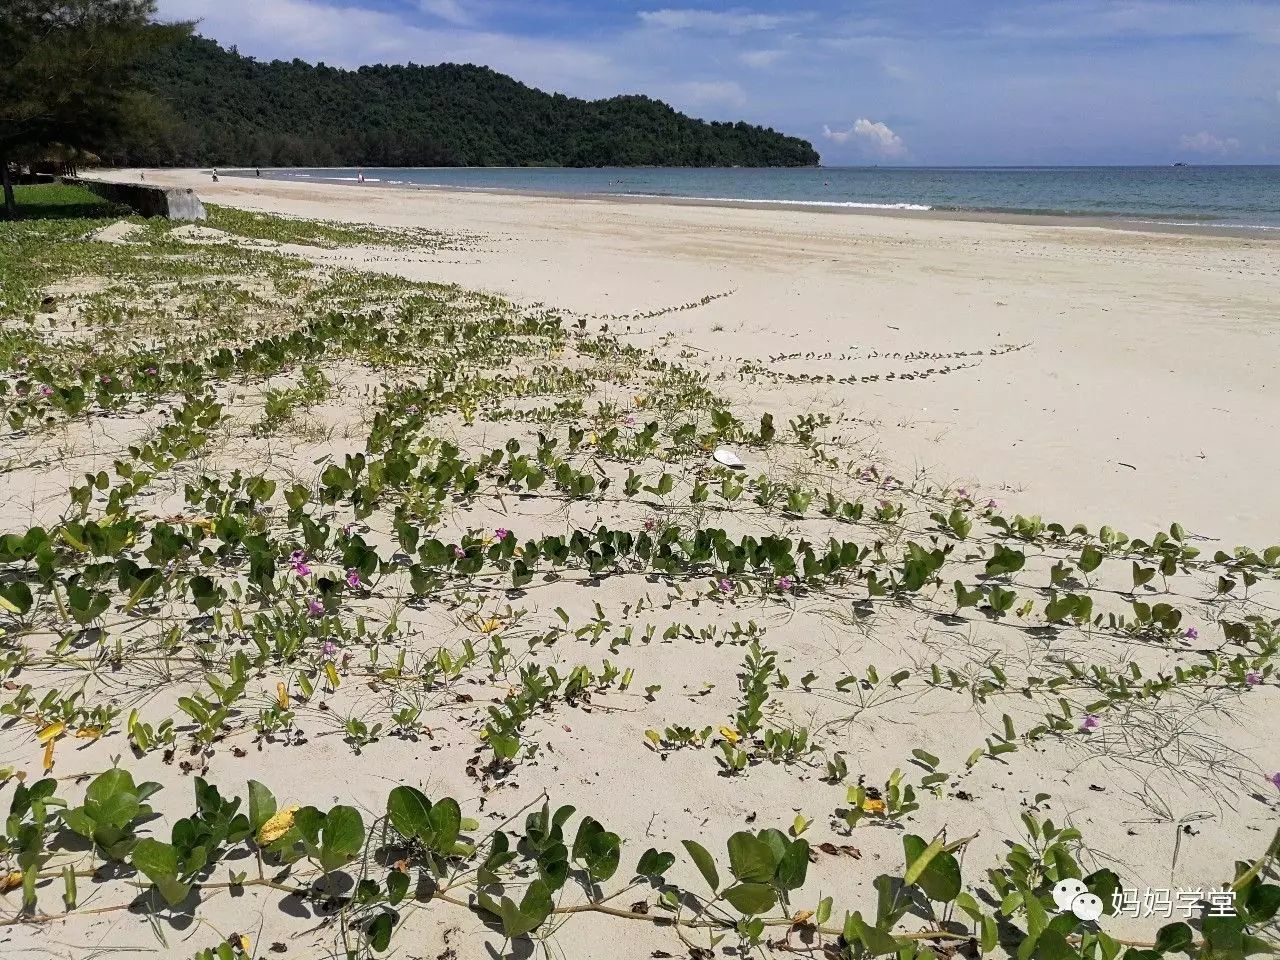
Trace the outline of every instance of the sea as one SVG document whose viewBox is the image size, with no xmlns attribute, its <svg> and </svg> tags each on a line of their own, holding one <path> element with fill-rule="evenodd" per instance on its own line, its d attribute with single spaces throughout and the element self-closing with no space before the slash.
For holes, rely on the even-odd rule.
<svg viewBox="0 0 1280 960">
<path fill-rule="evenodd" d="M 593 196 L 632 196 L 846 208 L 954 211 L 1112 219 L 1132 222 L 1280 230 L 1280 166 L 1172 165 L 1164 166 L 963 167 L 668 168 L 262 168 L 262 177 L 357 183 L 362 175 L 368 184 Z M 255 171 L 227 171 L 251 176 Z"/>
</svg>

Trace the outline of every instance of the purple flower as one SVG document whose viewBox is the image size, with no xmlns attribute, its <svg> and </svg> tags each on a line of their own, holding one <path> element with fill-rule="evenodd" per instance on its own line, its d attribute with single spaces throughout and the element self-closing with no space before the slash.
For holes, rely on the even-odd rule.
<svg viewBox="0 0 1280 960">
<path fill-rule="evenodd" d="M 1268 779 L 1270 783 L 1278 789 L 1280 789 L 1280 772 L 1278 772 L 1270 775 Z"/>
<path fill-rule="evenodd" d="M 361 576 L 359 571 L 354 568 L 350 568 L 346 573 L 345 581 L 351 588 L 358 588 L 361 584 Z"/>
<path fill-rule="evenodd" d="M 324 610 L 324 605 L 318 600 L 313 598 L 308 603 L 308 611 L 312 617 L 323 615 Z"/>
<path fill-rule="evenodd" d="M 498 541 L 505 541 L 511 534 L 511 532 L 505 528 L 500 527 L 495 530 L 495 536 Z"/>
<path fill-rule="evenodd" d="M 1184 632 L 1184 637 L 1189 640 L 1197 640 L 1199 637 L 1198 629 L 1191 627 Z"/>
<path fill-rule="evenodd" d="M 460 559 L 465 559 L 467 555 L 466 551 L 460 546 L 454 546 L 453 551 L 455 558 Z"/>
<path fill-rule="evenodd" d="M 412 404 L 406 407 L 406 412 L 411 415 L 417 414 L 419 409 L 416 404 Z"/>
<path fill-rule="evenodd" d="M 1086 714 L 1081 725 L 1082 732 L 1091 732 L 1097 729 L 1100 725 L 1100 719 L 1095 714 Z"/>
<path fill-rule="evenodd" d="M 106 374 L 102 374 L 100 379 L 103 384 L 109 384 L 111 381 L 111 377 Z"/>
<path fill-rule="evenodd" d="M 782 592 L 790 592 L 794 586 L 794 581 L 792 577 L 785 575 L 777 580 L 777 589 Z"/>
<path fill-rule="evenodd" d="M 969 493 L 966 488 L 962 487 L 957 490 L 957 495 L 962 498 L 967 499 L 969 498 Z"/>
<path fill-rule="evenodd" d="M 331 641 L 325 641 L 321 647 L 321 657 L 324 659 L 335 659 L 338 651 L 337 645 Z"/>
<path fill-rule="evenodd" d="M 311 568 L 304 562 L 299 561 L 292 563 L 292 570 L 301 578 L 309 577 L 311 573 Z"/>
<path fill-rule="evenodd" d="M 1252 687 L 1262 683 L 1263 679 L 1261 673 L 1255 670 L 1251 670 L 1246 673 L 1244 679 L 1247 686 Z"/>
<path fill-rule="evenodd" d="M 656 520 L 651 517 L 645 519 L 643 525 L 645 530 L 652 533 L 656 528 Z"/>
<path fill-rule="evenodd" d="M 290 563 L 295 564 L 305 562 L 306 558 L 306 553 L 300 549 L 296 549 L 290 555 Z"/>
<path fill-rule="evenodd" d="M 636 417 L 629 415 L 624 419 L 624 424 L 629 428 L 634 428 L 636 425 Z"/>
<path fill-rule="evenodd" d="M 733 584 L 728 578 L 721 578 L 717 584 L 717 588 L 723 593 L 727 594 L 733 592 Z"/>
<path fill-rule="evenodd" d="M 42 396 L 47 397 L 52 396 L 54 392 L 52 388 L 47 385 L 41 386 L 41 392 Z"/>
<path fill-rule="evenodd" d="M 155 366 L 151 366 L 146 369 L 147 375 L 153 376 L 157 375 L 158 371 Z"/>
<path fill-rule="evenodd" d="M 989 499 L 986 505 L 986 509 L 993 510 L 998 508 L 998 503 L 993 499 Z"/>
</svg>

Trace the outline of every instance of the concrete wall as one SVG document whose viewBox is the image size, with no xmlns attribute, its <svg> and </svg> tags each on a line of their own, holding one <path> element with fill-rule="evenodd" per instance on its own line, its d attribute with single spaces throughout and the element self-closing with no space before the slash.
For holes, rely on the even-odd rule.
<svg viewBox="0 0 1280 960">
<path fill-rule="evenodd" d="M 66 181 L 82 187 L 107 200 L 129 206 L 145 217 L 164 217 L 172 220 L 195 221 L 208 219 L 201 201 L 191 188 L 166 188 L 147 184 L 143 182 L 131 183 L 74 178 Z"/>
</svg>

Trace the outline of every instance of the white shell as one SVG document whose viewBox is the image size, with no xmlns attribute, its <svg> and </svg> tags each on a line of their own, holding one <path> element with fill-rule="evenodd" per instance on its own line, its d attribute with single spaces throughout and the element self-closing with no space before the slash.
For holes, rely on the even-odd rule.
<svg viewBox="0 0 1280 960">
<path fill-rule="evenodd" d="M 731 450 L 725 447 L 719 447 L 714 450 L 713 457 L 715 461 L 725 466 L 735 469 L 740 469 L 745 467 L 744 461 L 735 453 Z"/>
</svg>

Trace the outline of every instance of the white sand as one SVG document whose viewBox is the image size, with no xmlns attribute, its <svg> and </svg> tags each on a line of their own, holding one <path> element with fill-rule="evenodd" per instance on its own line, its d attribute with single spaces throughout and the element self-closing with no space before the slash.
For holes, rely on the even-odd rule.
<svg viewBox="0 0 1280 960">
<path fill-rule="evenodd" d="M 987 359 L 974 369 L 921 381 L 835 385 L 811 392 L 818 402 L 867 419 L 889 462 L 978 485 L 1007 506 L 1064 522 L 1109 523 L 1137 536 L 1179 520 L 1190 532 L 1234 545 L 1280 542 L 1280 505 L 1270 489 L 1280 459 L 1271 426 L 1280 421 L 1280 392 L 1271 389 L 1280 352 L 1280 241 L 783 210 L 759 210 L 285 182 L 224 176 L 218 184 L 196 171 L 147 171 L 147 182 L 195 187 L 210 202 L 306 217 L 459 230 L 486 235 L 478 250 L 417 263 L 411 255 L 381 253 L 367 266 L 419 279 L 437 279 L 595 314 L 629 313 L 679 304 L 733 288 L 736 294 L 702 308 L 635 325 L 649 338 L 673 331 L 677 343 L 720 356 L 768 361 L 776 354 L 987 350 L 1006 344 L 1030 344 L 1024 351 Z M 792 373 L 863 374 L 941 365 L 867 360 L 813 362 L 799 359 L 776 365 Z"/>
<path fill-rule="evenodd" d="M 639 314 L 734 291 L 703 306 L 650 319 L 609 319 L 611 329 L 688 358 L 716 376 L 753 361 L 793 374 L 877 377 L 873 382 L 718 385 L 744 412 L 838 411 L 861 419 L 856 436 L 899 475 L 917 468 L 941 484 L 958 479 L 1022 511 L 1067 523 L 1110 524 L 1141 536 L 1179 520 L 1193 535 L 1262 547 L 1280 539 L 1280 508 L 1270 490 L 1278 456 L 1270 437 L 1280 401 L 1265 390 L 1275 361 L 1272 307 L 1280 290 L 1280 242 L 1058 227 L 288 183 L 147 170 L 147 182 L 195 186 L 205 201 L 312 218 L 435 228 L 482 237 L 462 250 L 305 250 L 318 261 L 460 284 L 597 316 Z M 250 776 L 271 783 L 282 802 L 352 802 L 376 816 L 392 783 L 417 782 L 432 796 L 455 795 L 468 813 L 509 814 L 547 789 L 556 803 L 574 803 L 626 838 L 626 870 L 648 844 L 677 851 L 679 839 L 700 837 L 723 862 L 724 838 L 745 826 L 786 826 L 799 810 L 814 820 L 809 839 L 857 845 L 863 858 L 819 856 L 797 909 L 831 893 L 840 908 L 874 909 L 873 877 L 901 867 L 901 835 L 879 825 L 838 832 L 831 813 L 845 803 L 845 787 L 821 783 L 818 769 L 761 764 L 741 778 L 717 776 L 712 748 L 659 755 L 645 745 L 646 728 L 723 723 L 737 707 L 742 649 L 719 636 L 624 646 L 613 659 L 638 674 L 631 692 L 541 716 L 530 726 L 544 752 L 510 779 L 519 787 L 478 787 L 464 772 L 483 702 L 502 691 L 478 684 L 474 706 L 432 705 L 432 741 L 385 738 L 356 756 L 336 733 L 337 718 L 372 703 L 364 684 L 344 684 L 327 717 L 309 716 L 307 745 L 212 757 L 209 778 L 234 791 Z M 1274 825 L 1276 802 L 1261 774 L 1280 769 L 1273 739 L 1278 689 L 1274 679 L 1256 691 L 1216 695 L 1160 702 L 1165 720 L 1218 746 L 1180 760 L 1160 752 L 1160 727 L 1135 710 L 1131 729 L 1039 742 L 1012 758 L 986 760 L 906 827 L 913 833 L 981 834 L 966 855 L 966 881 L 1000 862 L 1037 793 L 1053 794 L 1044 814 L 1085 831 L 1091 868 L 1112 864 L 1131 884 L 1172 886 L 1224 876 L 1231 861 L 1259 854 Z M 1038 635 L 975 616 L 953 622 L 883 605 L 874 622 L 850 623 L 847 601 L 816 596 L 790 602 L 673 602 L 661 586 L 626 580 L 587 587 L 569 579 L 515 601 L 530 610 L 528 628 L 511 631 L 512 646 L 554 623 L 558 604 L 581 626 L 599 603 L 619 628 L 642 595 L 658 600 L 632 623 L 715 625 L 758 619 L 794 685 L 773 696 L 797 721 L 823 728 L 824 748 L 847 755 L 851 774 L 879 784 L 917 748 L 936 753 L 954 773 L 1010 711 L 1022 732 L 1039 717 L 1016 696 L 974 704 L 967 692 L 928 691 L 866 707 L 859 684 L 826 701 L 800 693 L 798 679 L 811 669 L 827 682 L 873 665 L 923 676 L 935 662 L 978 673 L 997 660 L 1024 677 L 1066 657 L 1156 672 L 1193 655 L 1082 631 Z M 287 943 L 286 957 L 316 957 L 335 933 L 301 905 L 255 889 L 241 899 L 215 894 L 204 906 L 220 934 L 247 931 L 257 944 Z M 0 949 L 85 955 L 79 946 L 154 949 L 152 931 L 133 913 L 107 913 L 39 931 L 16 928 Z M 502 944 L 475 915 L 435 904 L 413 917 L 396 956 L 479 958 Z M 593 916 L 566 927 L 550 955 L 615 960 L 680 949 L 669 930 Z M 605 506 L 512 502 L 467 513 L 466 523 L 531 531 L 600 522 Z M 445 603 L 403 613 L 415 650 L 429 650 L 472 632 Z M 151 753 L 127 766 L 167 784 L 156 805 L 167 822 L 189 807 L 189 781 Z M 607 648 L 569 639 L 537 653 L 542 662 L 598 665 Z M 57 773 L 104 767 L 120 736 L 76 748 Z M 345 430 L 291 458 L 302 467 L 358 447 Z M 37 751 L 27 728 L 0 735 L 0 755 L 31 763 Z M 210 929 L 196 929 L 187 944 L 171 929 L 168 957 L 213 942 Z M 776 522 L 793 536 L 826 536 L 817 518 Z M 1239 780 L 1212 794 L 1198 786 L 1240 768 Z M 615 528 L 637 527 L 642 511 L 625 504 Z M 703 889 L 683 856 L 672 877 Z M 335 373 L 353 402 L 363 383 Z M 157 719 L 171 689 L 146 706 Z M 638 692 L 651 683 L 663 688 L 651 702 Z M 1030 581 L 1048 582 L 1042 556 Z M 276 676 L 258 678 L 269 697 Z"/>
</svg>

